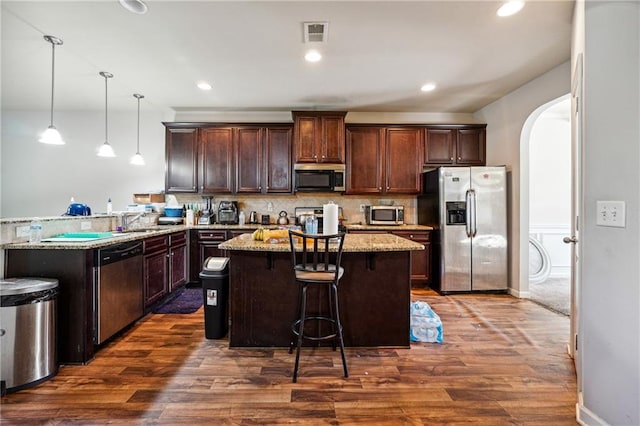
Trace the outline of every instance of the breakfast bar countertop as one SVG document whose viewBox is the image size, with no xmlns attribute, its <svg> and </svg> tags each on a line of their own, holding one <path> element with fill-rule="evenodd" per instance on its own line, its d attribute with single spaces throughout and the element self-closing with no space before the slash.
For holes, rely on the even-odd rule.
<svg viewBox="0 0 640 426">
<path fill-rule="evenodd" d="M 343 246 L 343 252 L 377 252 L 404 251 L 423 250 L 425 246 L 407 239 L 390 234 L 352 234 L 346 233 Z M 290 249 L 288 241 L 277 243 L 270 243 L 254 240 L 251 233 L 246 233 L 234 238 L 219 244 L 218 249 L 237 251 L 252 251 L 275 252 L 289 252 Z"/>
</svg>

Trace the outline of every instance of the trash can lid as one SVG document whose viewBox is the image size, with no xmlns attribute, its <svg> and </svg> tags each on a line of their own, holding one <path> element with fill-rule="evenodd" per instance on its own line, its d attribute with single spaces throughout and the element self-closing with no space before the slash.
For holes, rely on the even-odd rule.
<svg viewBox="0 0 640 426">
<path fill-rule="evenodd" d="M 8 278 L 0 279 L 0 296 L 7 296 L 31 293 L 57 288 L 58 286 L 58 280 L 49 278 L 35 278 L 25 277 L 23 278 Z"/>
<path fill-rule="evenodd" d="M 222 271 L 226 268 L 230 258 L 222 257 L 208 257 L 205 261 L 203 267 L 203 271 Z"/>
</svg>

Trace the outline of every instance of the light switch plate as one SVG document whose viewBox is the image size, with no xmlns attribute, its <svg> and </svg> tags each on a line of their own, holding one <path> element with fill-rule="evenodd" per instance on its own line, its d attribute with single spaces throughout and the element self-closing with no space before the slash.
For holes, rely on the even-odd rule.
<svg viewBox="0 0 640 426">
<path fill-rule="evenodd" d="M 30 234 L 30 226 L 20 226 L 16 227 L 16 237 L 28 237 Z"/>
<path fill-rule="evenodd" d="M 600 226 L 617 227 L 623 228 L 626 226 L 625 203 L 624 201 L 597 201 L 597 216 L 596 225 Z"/>
<path fill-rule="evenodd" d="M 92 225 L 90 221 L 82 221 L 81 224 L 81 230 L 89 230 L 93 227 L 90 225 Z"/>
</svg>

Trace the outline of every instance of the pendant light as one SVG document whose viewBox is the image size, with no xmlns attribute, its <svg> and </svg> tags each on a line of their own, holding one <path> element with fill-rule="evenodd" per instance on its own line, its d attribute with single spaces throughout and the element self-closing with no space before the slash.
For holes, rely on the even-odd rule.
<svg viewBox="0 0 640 426">
<path fill-rule="evenodd" d="M 137 100 L 137 147 L 136 154 L 130 159 L 130 164 L 135 165 L 145 165 L 144 159 L 140 153 L 139 144 L 140 146 L 140 99 L 144 98 L 144 96 L 140 94 L 132 94 Z"/>
<path fill-rule="evenodd" d="M 54 88 L 55 66 L 55 46 L 64 44 L 62 40 L 54 36 L 49 35 L 45 35 L 44 39 L 52 45 L 52 67 L 51 100 L 50 124 L 40 137 L 39 142 L 46 144 L 59 145 L 63 145 L 65 143 L 57 129 L 53 124 L 54 98 Z"/>
<path fill-rule="evenodd" d="M 103 71 L 98 74 L 105 78 L 105 141 L 100 147 L 98 151 L 97 155 L 101 157 L 115 157 L 115 153 L 112 147 L 108 142 L 108 108 L 107 102 L 108 98 L 107 83 L 109 78 L 113 78 L 113 74 Z"/>
</svg>

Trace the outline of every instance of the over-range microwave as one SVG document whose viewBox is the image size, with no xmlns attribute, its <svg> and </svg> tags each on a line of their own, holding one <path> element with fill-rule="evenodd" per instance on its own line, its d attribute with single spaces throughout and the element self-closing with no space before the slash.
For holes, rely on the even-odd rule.
<svg viewBox="0 0 640 426">
<path fill-rule="evenodd" d="M 300 163 L 294 165 L 294 186 L 296 192 L 341 192 L 345 191 L 345 164 L 308 164 Z"/>
<path fill-rule="evenodd" d="M 377 205 L 373 206 L 365 206 L 365 217 L 367 225 L 400 225 L 404 224 L 404 206 L 394 206 Z"/>
</svg>

